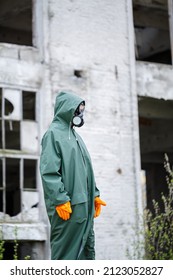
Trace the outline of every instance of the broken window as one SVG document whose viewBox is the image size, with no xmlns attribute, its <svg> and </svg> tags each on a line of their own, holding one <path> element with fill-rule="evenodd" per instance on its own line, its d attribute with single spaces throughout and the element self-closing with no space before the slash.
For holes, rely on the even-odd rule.
<svg viewBox="0 0 173 280">
<path fill-rule="evenodd" d="M 2 101 L 3 105 L 2 109 L 3 115 L 2 115 L 5 119 L 16 120 L 21 120 L 21 91 L 14 89 L 4 88 L 3 91 L 3 97 Z"/>
<path fill-rule="evenodd" d="M 5 157 L 0 159 L 0 180 L 1 184 L 0 189 L 0 202 L 1 200 L 0 212 L 4 212 L 10 216 L 15 216 L 21 212 L 21 207 L 25 211 L 38 206 L 38 195 L 36 185 L 36 180 L 37 160 L 20 158 L 11 158 Z M 3 197 L 5 197 L 5 204 L 3 204 Z"/>
<path fill-rule="evenodd" d="M 169 25 L 168 6 L 168 0 L 162 0 L 158 1 L 150 0 L 145 1 L 139 0 L 133 0 L 133 13 L 134 19 L 135 37 L 135 41 L 136 59 L 138 60 L 168 64 L 172 64 L 171 54 L 170 31 Z"/>
<path fill-rule="evenodd" d="M 141 165 L 143 170 L 145 170 L 146 178 L 146 185 L 147 207 L 151 210 L 153 210 L 152 200 L 154 199 L 158 201 L 161 209 L 163 206 L 161 199 L 161 193 L 166 194 L 168 193 L 168 189 L 166 181 L 166 172 L 164 166 L 164 154 L 167 153 L 169 158 L 172 163 L 173 159 L 173 137 L 172 133 L 173 121 L 173 100 L 168 100 L 158 99 L 146 97 L 139 97 L 139 120 L 140 138 L 141 160 Z"/>
<path fill-rule="evenodd" d="M 2 214 L 8 214 L 4 217 L 9 221 L 9 217 L 17 217 L 20 222 L 23 219 L 27 221 L 37 220 L 38 216 L 38 207 L 37 209 L 39 199 L 37 189 L 37 176 L 38 132 L 38 126 L 35 108 L 36 108 L 36 93 L 34 92 L 20 90 L 7 88 L 0 88 L 0 95 L 1 108 L 0 121 L 0 135 L 1 137 L 0 142 L 1 144 L 0 151 L 0 213 L 1 211 L 0 219 L 2 218 Z"/>
<path fill-rule="evenodd" d="M 36 153 L 38 150 L 38 125 L 36 119 L 36 92 L 22 91 L 14 89 L 5 88 L 0 91 L 1 110 L 0 121 L 0 149 L 17 150 L 21 150 L 28 153 Z"/>
<path fill-rule="evenodd" d="M 1 0 L 0 3 L 0 42 L 7 43 L 22 45 L 32 46 L 32 0 L 21 0 L 23 1 L 17 0 Z"/>
</svg>

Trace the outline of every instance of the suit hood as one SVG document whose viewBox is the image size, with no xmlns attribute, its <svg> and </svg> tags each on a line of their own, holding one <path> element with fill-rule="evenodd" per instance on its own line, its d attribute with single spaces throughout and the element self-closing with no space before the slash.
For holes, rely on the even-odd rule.
<svg viewBox="0 0 173 280">
<path fill-rule="evenodd" d="M 56 98 L 54 110 L 54 117 L 53 121 L 62 120 L 66 122 L 68 125 L 71 122 L 75 111 L 80 104 L 80 103 L 85 102 L 83 99 L 72 92 L 69 92 L 63 91 L 59 93 Z"/>
</svg>

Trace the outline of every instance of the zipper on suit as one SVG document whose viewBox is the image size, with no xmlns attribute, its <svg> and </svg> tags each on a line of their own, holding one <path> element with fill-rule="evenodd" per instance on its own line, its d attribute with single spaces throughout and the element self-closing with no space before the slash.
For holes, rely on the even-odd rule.
<svg viewBox="0 0 173 280">
<path fill-rule="evenodd" d="M 76 135 L 75 130 L 73 130 L 74 135 L 79 148 L 82 156 L 83 160 L 86 170 L 87 170 L 86 163 L 82 150 L 78 139 Z M 89 195 L 90 191 L 88 184 L 88 176 L 86 176 L 87 182 L 87 188 L 88 193 Z"/>
</svg>

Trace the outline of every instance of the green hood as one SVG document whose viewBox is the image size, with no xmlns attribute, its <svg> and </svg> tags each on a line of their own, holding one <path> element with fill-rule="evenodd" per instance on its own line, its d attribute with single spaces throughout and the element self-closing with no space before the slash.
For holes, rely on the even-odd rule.
<svg viewBox="0 0 173 280">
<path fill-rule="evenodd" d="M 80 103 L 85 102 L 83 99 L 71 92 L 66 92 L 62 91 L 64 92 L 60 92 L 56 99 L 54 110 L 54 117 L 53 121 L 62 120 L 66 122 L 68 125 L 71 122 L 74 115 L 75 110 L 76 110 Z"/>
</svg>

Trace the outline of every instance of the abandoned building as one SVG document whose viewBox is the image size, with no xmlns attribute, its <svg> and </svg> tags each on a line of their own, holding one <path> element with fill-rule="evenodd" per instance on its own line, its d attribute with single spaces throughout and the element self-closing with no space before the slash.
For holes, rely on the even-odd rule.
<svg viewBox="0 0 173 280">
<path fill-rule="evenodd" d="M 133 236 L 132 226 L 138 223 L 136 212 L 142 213 L 144 207 L 152 208 L 151 202 L 153 198 L 159 199 L 160 193 L 167 191 L 163 164 L 165 152 L 172 161 L 173 149 L 172 133 L 173 121 L 173 69 L 172 65 L 173 49 L 173 0 L 167 0 L 99 0 L 91 1 L 65 0 L 61 1 L 49 0 L 0 0 L 0 162 L 0 236 L 6 241 L 4 259 L 13 259 L 13 240 L 17 238 L 19 243 L 18 253 L 21 260 L 28 254 L 33 259 L 46 259 L 50 258 L 49 247 L 49 225 L 45 209 L 39 170 L 39 159 L 41 148 L 41 138 L 52 120 L 55 97 L 60 90 L 69 89 L 80 95 L 86 102 L 85 124 L 79 131 L 85 142 L 91 155 L 96 177 L 96 182 L 107 205 L 99 218 L 95 219 L 96 259 L 127 259 L 126 251 Z M 141 182 L 141 173 L 145 179 Z"/>
</svg>

